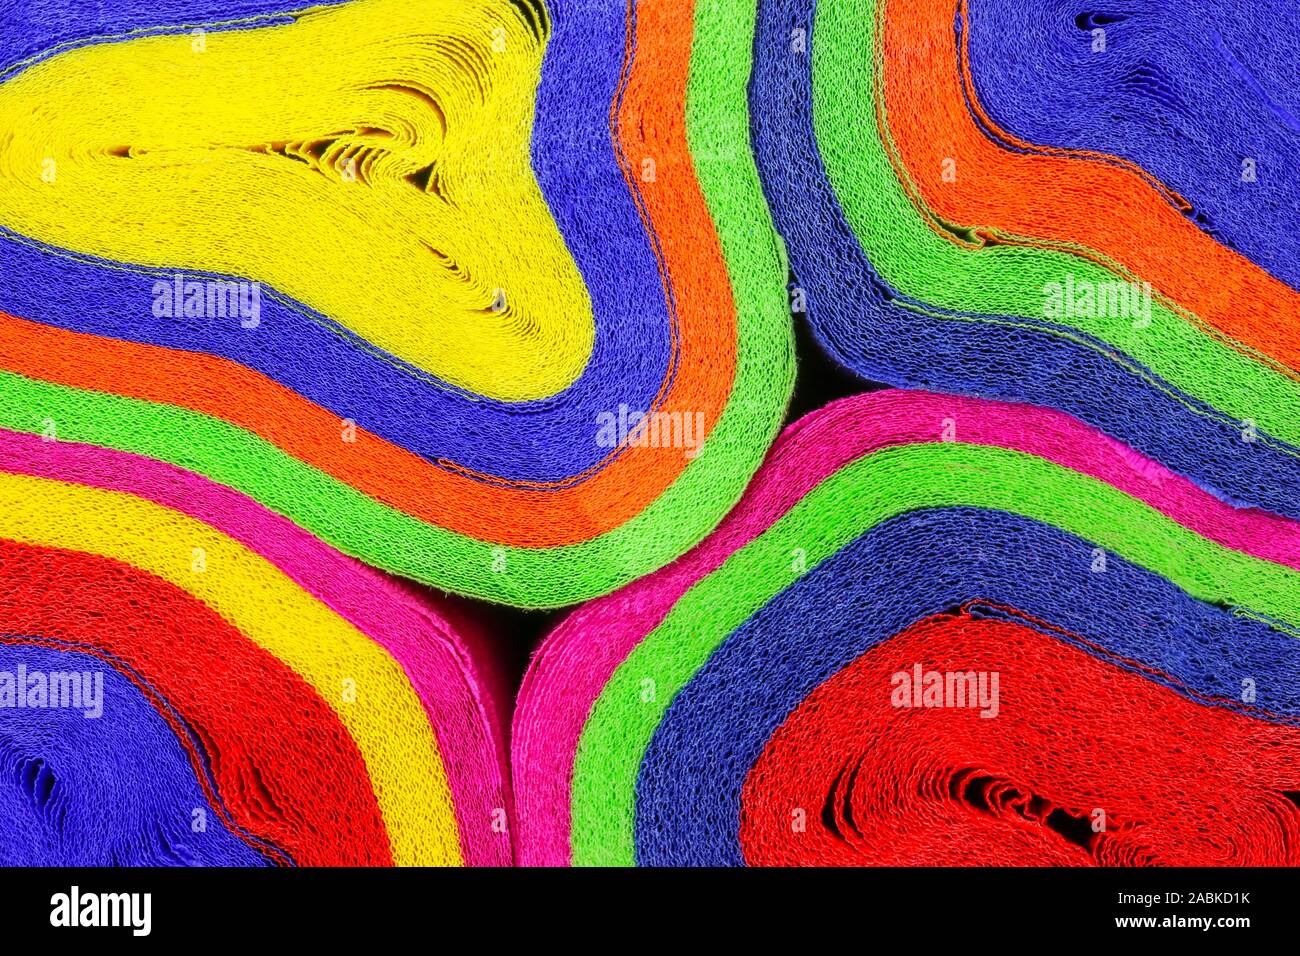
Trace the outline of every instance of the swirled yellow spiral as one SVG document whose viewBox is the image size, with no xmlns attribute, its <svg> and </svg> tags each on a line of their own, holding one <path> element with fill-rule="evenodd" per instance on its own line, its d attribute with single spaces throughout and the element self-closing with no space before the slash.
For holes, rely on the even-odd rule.
<svg viewBox="0 0 1300 956">
<path fill-rule="evenodd" d="M 562 391 L 583 371 L 595 333 L 590 298 L 531 172 L 529 144 L 547 25 L 528 21 L 507 5 L 465 4 L 452 0 L 360 0 L 305 12 L 287 24 L 252 30 L 127 38 L 66 51 L 0 84 L 0 225 L 57 247 L 139 265 L 207 270 L 254 279 L 311 307 L 380 349 L 471 393 L 506 400 L 529 400 Z"/>
</svg>

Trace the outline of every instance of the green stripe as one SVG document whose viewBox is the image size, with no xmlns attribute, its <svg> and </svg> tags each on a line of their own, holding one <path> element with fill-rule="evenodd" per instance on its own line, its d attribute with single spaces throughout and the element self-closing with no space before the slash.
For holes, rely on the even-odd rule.
<svg viewBox="0 0 1300 956">
<path fill-rule="evenodd" d="M 1072 274 L 1076 281 L 1115 282 L 1117 274 L 1068 252 L 998 245 L 971 252 L 944 239 L 929 229 L 901 186 L 876 129 L 874 111 L 877 77 L 873 77 L 877 0 L 838 0 L 817 3 L 812 45 L 814 122 L 820 155 L 841 208 L 873 267 L 890 286 L 907 296 L 943 308 L 985 314 L 974 321 L 1029 327 L 997 317 L 1044 317 L 1044 286 Z M 1175 388 L 1217 408 L 1225 419 L 1238 424 L 1250 419 L 1263 432 L 1295 447 L 1300 446 L 1300 384 L 1217 340 L 1159 302 L 1153 301 L 1151 326 L 1140 328 L 1121 318 L 1071 319 L 1077 328 L 1133 358 Z M 1211 414 L 1180 397 L 1188 407 L 1204 415 Z"/>
<path fill-rule="evenodd" d="M 242 492 L 343 551 L 372 565 L 449 591 L 520 607 L 560 607 L 607 593 L 670 562 L 702 539 L 737 501 L 778 430 L 793 387 L 793 336 L 785 289 L 787 270 L 747 147 L 749 58 L 734 29 L 728 35 L 704 38 L 693 49 L 687 120 L 689 143 L 704 196 L 719 233 L 736 305 L 738 344 L 736 375 L 727 405 L 699 454 L 657 500 L 628 522 L 584 543 L 541 549 L 496 546 L 428 524 L 381 503 L 226 421 L 177 407 L 39 382 L 0 371 L 0 427 L 39 434 L 46 418 L 55 421 L 60 438 L 129 451 L 181 466 Z M 700 3 L 699 19 L 725 22 L 724 13 L 739 3 Z M 686 355 L 687 361 L 708 362 L 712 356 Z"/>
<path fill-rule="evenodd" d="M 673 698 L 731 633 L 801 575 L 792 556 L 802 548 L 809 570 L 889 518 L 917 509 L 966 506 L 1009 512 L 1054 526 L 1164 577 L 1196 599 L 1232 607 L 1293 627 L 1300 626 L 1300 572 L 1223 547 L 1199 536 L 1148 505 L 1099 480 L 1027 453 L 952 442 L 893 447 L 858 459 L 827 478 L 765 532 L 731 556 L 717 571 L 697 582 L 619 666 L 592 709 L 581 735 L 573 770 L 571 846 L 577 865 L 633 865 L 636 778 L 646 749 Z M 1090 573 L 1091 548 L 1080 553 L 1080 573 Z"/>
</svg>

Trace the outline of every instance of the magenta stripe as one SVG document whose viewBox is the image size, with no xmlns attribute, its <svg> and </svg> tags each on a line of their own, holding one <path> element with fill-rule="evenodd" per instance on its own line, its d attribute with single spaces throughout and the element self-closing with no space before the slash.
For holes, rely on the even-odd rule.
<svg viewBox="0 0 1300 956">
<path fill-rule="evenodd" d="M 495 809 L 510 810 L 501 703 L 492 692 L 492 675 L 479 673 L 487 657 L 473 628 L 458 629 L 419 591 L 327 546 L 302 529 L 241 494 L 171 464 L 115 450 L 67 442 L 46 441 L 35 435 L 0 430 L 0 470 L 116 491 L 152 501 L 206 523 L 271 562 L 304 589 L 378 643 L 400 664 L 421 700 L 431 722 L 453 798 L 464 859 L 469 865 L 509 865 L 512 858 L 510 833 L 497 833 L 491 825 Z"/>
<path fill-rule="evenodd" d="M 885 447 L 942 440 L 946 423 L 951 422 L 957 441 L 1027 452 L 1103 481 L 1143 501 L 1201 536 L 1242 553 L 1300 569 L 1300 523 L 1257 510 L 1235 509 L 1168 469 L 1062 412 L 1025 405 L 901 390 L 887 390 L 843 399 L 810 414 L 785 430 L 737 507 L 709 538 L 666 568 L 575 611 L 548 636 L 531 663 L 521 689 L 513 726 L 512 759 L 516 803 L 517 859 L 523 865 L 567 865 L 570 861 L 571 776 L 575 752 L 588 713 L 616 668 L 697 581 L 716 570 L 727 557 L 768 528 L 824 479 L 854 460 Z"/>
</svg>

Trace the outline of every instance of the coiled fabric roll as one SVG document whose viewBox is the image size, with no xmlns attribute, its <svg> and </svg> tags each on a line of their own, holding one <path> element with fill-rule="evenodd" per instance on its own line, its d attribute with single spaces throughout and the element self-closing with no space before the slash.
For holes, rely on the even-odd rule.
<svg viewBox="0 0 1300 956">
<path fill-rule="evenodd" d="M 524 0 L 355 0 L 298 10 L 274 0 L 142 0 L 109 8 L 0 0 L 0 20 L 22 26 L 0 44 L 0 184 L 0 425 L 168 461 L 239 491 L 366 563 L 451 591 L 524 607 L 561 606 L 609 591 L 668 562 L 705 536 L 739 497 L 777 431 L 793 384 L 792 331 L 783 291 L 788 273 L 745 140 L 753 10 L 738 0 L 657 4 Z"/>
<path fill-rule="evenodd" d="M 1289 257 L 1293 157 L 1299 150 L 1292 62 L 1300 32 L 1295 15 L 1269 3 L 1242 9 L 1141 2 L 1113 11 L 1047 2 L 1027 5 L 993 0 L 761 0 L 751 96 L 754 147 L 775 221 L 787 243 L 800 296 L 819 339 L 840 362 L 872 381 L 1051 406 L 1092 424 L 1228 500 L 1300 518 L 1300 297 Z"/>
<path fill-rule="evenodd" d="M 6 865 L 332 865 L 447 864 L 508 865 L 512 858 L 503 728 L 506 693 L 481 637 L 459 609 L 438 607 L 417 590 L 332 549 L 246 497 L 177 467 L 125 453 L 3 430 L 0 439 L 0 801 L 5 811 L 0 858 Z"/>
<path fill-rule="evenodd" d="M 1292 66 L 1300 53 L 1300 12 L 1293 4 L 1272 0 L 1246 6 L 1201 2 L 1175 4 L 1153 0 L 1125 4 L 1124 10 L 1073 10 L 1061 3 L 1018 4 L 1011 0 L 980 0 L 969 5 L 968 64 L 981 106 L 999 128 L 1027 141 L 1067 152 L 1099 153 L 1123 159 L 1178 189 L 1195 207 L 1188 212 L 1200 228 L 1295 289 L 1300 286 L 1300 236 L 1278 225 L 1289 220 L 1300 198 L 1300 184 L 1289 172 L 1300 148 L 1300 95 Z"/>
<path fill-rule="evenodd" d="M 735 510 L 708 540 L 662 571 L 576 611 L 541 645 L 524 680 L 512 733 L 519 859 L 525 864 L 1295 864 L 1300 858 L 1300 698 L 1293 678 L 1300 664 L 1300 523 L 1261 511 L 1233 508 L 1172 471 L 1057 410 L 914 391 L 887 390 L 836 402 L 789 427 Z"/>
</svg>

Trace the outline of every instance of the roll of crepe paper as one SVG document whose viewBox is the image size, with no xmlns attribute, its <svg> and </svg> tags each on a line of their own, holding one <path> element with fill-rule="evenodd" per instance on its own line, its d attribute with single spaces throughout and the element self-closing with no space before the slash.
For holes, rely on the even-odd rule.
<svg viewBox="0 0 1300 956">
<path fill-rule="evenodd" d="M 459 609 L 439 607 L 417 589 L 347 557 L 237 492 L 171 465 L 121 452 L 3 431 L 0 438 L 0 804 L 0 860 L 6 865 L 269 865 L 510 864 L 512 856 L 503 730 L 505 693 L 480 636 Z"/>
<path fill-rule="evenodd" d="M 1300 287 L 1300 235 L 1279 226 L 1300 202 L 1300 182 L 1287 171 L 1300 155 L 1300 95 L 1292 66 L 1300 54 L 1300 9 L 1280 0 L 1247 5 L 1149 0 L 1126 4 L 1123 11 L 1081 12 L 1056 2 L 1027 5 L 1010 0 L 978 0 L 967 5 L 967 77 L 985 114 L 1020 139 L 1063 154 L 1105 155 L 1177 188 L 1192 207 L 1185 211 L 1202 229 L 1292 287 Z"/>
<path fill-rule="evenodd" d="M 672 560 L 703 537 L 735 502 L 777 432 L 793 383 L 792 333 L 784 289 L 788 274 L 746 141 L 753 12 L 742 0 L 650 4 L 576 0 L 355 0 L 296 11 L 275 0 L 138 0 L 70 18 L 35 0 L 0 0 L 0 21 L 24 26 L 0 46 L 0 426 L 139 454 L 183 467 L 239 491 L 364 562 L 444 589 L 519 606 L 558 606 L 609 591 Z"/>
<path fill-rule="evenodd" d="M 1059 411 L 984 400 L 889 390 L 836 402 L 789 427 L 735 510 L 711 537 L 669 567 L 574 612 L 541 646 L 524 681 L 512 732 L 518 858 L 525 864 L 1144 864 L 1295 863 L 1300 859 L 1300 693 L 1293 678 L 1300 665 L 1300 524 L 1259 510 L 1236 510 L 1164 467 Z"/>
<path fill-rule="evenodd" d="M 799 298 L 821 343 L 842 363 L 872 381 L 1051 406 L 1086 421 L 1230 501 L 1300 518 L 1300 300 L 1289 219 L 1299 145 L 1293 63 L 1300 40 L 1300 20 L 1274 3 L 1211 9 L 1140 0 L 1115 13 L 1090 13 L 1056 2 L 1025 6 L 1002 0 L 760 0 L 751 95 L 754 147 L 774 219 L 788 246 Z"/>
</svg>

